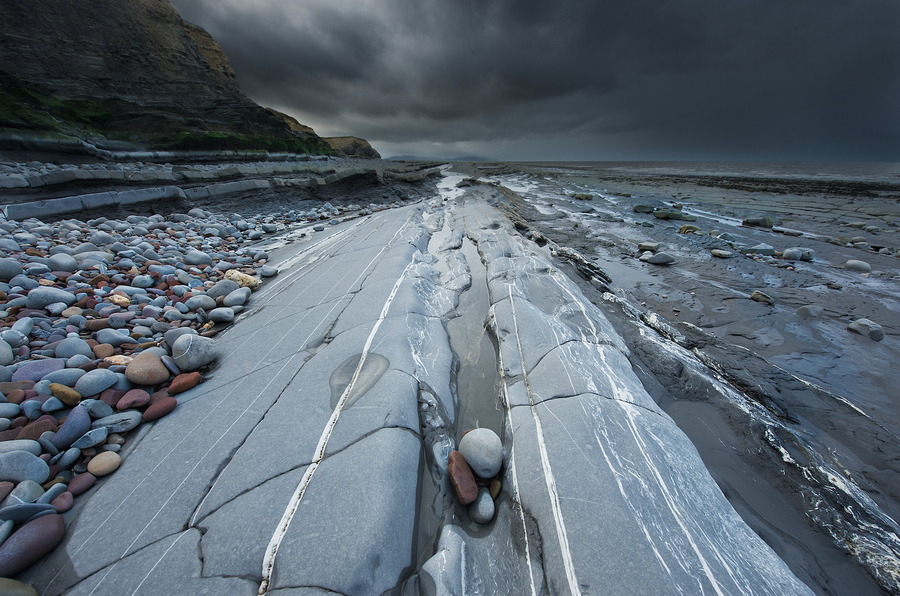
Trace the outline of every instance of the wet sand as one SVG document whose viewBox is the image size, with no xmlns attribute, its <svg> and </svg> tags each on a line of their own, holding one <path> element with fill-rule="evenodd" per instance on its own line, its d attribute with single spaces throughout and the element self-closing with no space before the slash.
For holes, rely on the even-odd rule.
<svg viewBox="0 0 900 596">
<path fill-rule="evenodd" d="M 786 560 L 796 574 L 820 594 L 880 594 L 900 591 L 900 372 L 900 176 L 847 172 L 781 175 L 732 172 L 725 176 L 694 172 L 528 164 L 474 169 L 470 173 L 507 188 L 507 208 L 523 232 L 555 249 L 571 248 L 608 275 L 611 282 L 581 280 L 589 296 L 613 319 L 632 351 L 632 364 L 651 394 L 692 440 L 722 490 L 745 520 Z M 675 262 L 662 266 L 640 261 L 640 242 L 656 242 Z M 880 324 L 885 334 L 881 342 L 848 331 L 847 324 L 862 317 Z M 696 216 L 696 221 L 666 220 L 632 210 L 639 204 Z M 813 261 L 783 260 L 783 250 L 793 247 L 813 249 Z M 773 229 L 741 225 L 745 217 L 771 216 Z M 742 255 L 761 243 L 775 249 L 773 257 Z M 869 263 L 871 273 L 845 269 L 848 259 Z M 820 315 L 806 318 L 797 309 L 809 305 L 822 307 Z M 759 290 L 774 299 L 773 305 L 750 299 Z M 586 267 L 559 261 L 576 278 Z M 732 258 L 714 258 L 712 249 L 731 251 Z M 685 224 L 698 229 L 683 234 Z"/>
</svg>

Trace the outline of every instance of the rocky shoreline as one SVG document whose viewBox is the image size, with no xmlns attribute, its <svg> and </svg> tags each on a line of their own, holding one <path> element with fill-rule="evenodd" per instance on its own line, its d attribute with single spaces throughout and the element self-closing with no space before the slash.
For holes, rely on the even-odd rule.
<svg viewBox="0 0 900 596">
<path fill-rule="evenodd" d="M 510 189 L 509 209 L 525 234 L 549 245 L 585 283 L 585 290 L 611 317 L 633 351 L 632 362 L 657 400 L 693 441 L 730 502 L 807 583 L 820 593 L 879 593 L 898 589 L 896 572 L 900 485 L 896 464 L 900 417 L 897 395 L 900 321 L 896 301 L 900 288 L 898 183 L 882 178 L 866 192 L 847 197 L 846 189 L 867 187 L 864 181 L 755 178 L 752 185 L 701 175 L 623 172 L 557 165 L 550 169 L 524 165 L 469 172 Z M 800 194 L 809 188 L 834 190 L 825 196 Z M 730 391 L 715 387 L 722 380 Z"/>
<path fill-rule="evenodd" d="M 385 208 L 373 202 L 370 206 L 321 204 L 308 210 L 272 211 L 248 217 L 210 213 L 196 207 L 185 213 L 122 218 L 62 219 L 51 207 L 68 199 L 4 205 L 6 216 L 22 211 L 24 222 L 11 218 L 0 223 L 0 284 L 3 330 L 0 345 L 0 517 L 0 577 L 14 577 L 51 550 L 64 534 L 63 512 L 79 508 L 80 494 L 90 495 L 97 480 L 114 472 L 132 449 L 132 437 L 142 437 L 142 423 L 152 422 L 174 410 L 182 394 L 202 382 L 201 370 L 215 360 L 217 351 L 211 339 L 240 316 L 262 279 L 278 274 L 265 250 L 256 247 L 268 236 L 289 231 L 295 242 L 326 227 Z M 22 177 L 34 187 L 98 178 L 96 172 L 119 173 L 135 183 L 175 182 L 171 166 L 132 164 L 98 170 L 95 164 L 85 167 L 33 163 L 5 166 L 6 180 Z M 245 165 L 181 166 L 178 180 L 208 180 L 302 172 L 308 175 L 276 186 L 322 186 L 358 175 L 362 168 Z M 251 188 L 232 182 L 192 188 L 180 199 L 238 194 Z M 141 201 L 120 201 L 106 207 L 157 202 L 162 198 L 142 189 Z M 97 209 L 96 194 L 74 195 L 83 208 Z M 106 197 L 120 198 L 135 191 L 105 192 Z M 266 180 L 253 180 L 252 189 L 258 190 Z M 403 178 L 402 170 L 388 173 Z"/>
<path fill-rule="evenodd" d="M 604 540 L 574 504 L 597 498 L 565 462 L 586 453 L 569 452 L 568 441 L 579 432 L 577 445 L 595 444 L 598 420 L 617 426 L 620 407 L 678 444 L 688 435 L 721 494 L 690 473 L 708 505 L 680 502 L 699 529 L 717 515 L 741 540 L 707 544 L 707 557 L 733 555 L 737 543 L 769 561 L 756 534 L 817 594 L 892 592 L 897 582 L 900 453 L 894 367 L 898 354 L 896 203 L 889 197 L 841 198 L 839 191 L 786 215 L 802 195 L 758 195 L 736 187 L 724 191 L 701 178 L 619 175 L 562 167 L 453 165 L 473 178 L 447 173 L 436 198 L 434 165 L 331 159 L 324 163 L 114 164 L 104 170 L 146 172 L 132 183 L 171 189 L 177 196 L 84 211 L 86 196 L 120 196 L 136 189 L 70 180 L 58 188 L 81 205 L 79 212 L 2 223 L 0 266 L 5 348 L 0 450 L 34 475 L 0 484 L 17 502 L 0 562 L 47 594 L 71 585 L 110 587 L 147 563 L 146 579 L 178 541 L 206 552 L 201 576 L 192 566 L 188 580 L 250 593 L 247 580 L 227 577 L 233 568 L 289 588 L 308 580 L 343 591 L 362 579 L 315 564 L 293 528 L 275 542 L 278 557 L 309 562 L 289 580 L 266 573 L 261 543 L 236 559 L 233 543 L 248 527 L 275 527 L 279 511 L 258 510 L 254 498 L 283 500 L 293 484 L 319 486 L 345 486 L 359 466 L 348 458 L 376 457 L 363 474 L 406 478 L 392 485 L 368 484 L 368 521 L 333 520 L 336 529 L 380 528 L 389 514 L 411 532 L 390 532 L 394 554 L 378 566 L 377 585 L 410 593 L 459 583 L 448 571 L 465 565 L 470 588 L 507 581 L 534 592 L 595 576 L 590 563 L 603 554 L 576 545 Z M 486 425 L 502 438 L 503 468 L 465 475 L 473 455 L 450 457 L 461 430 Z M 286 460 L 257 460 L 272 444 L 296 433 L 285 424 L 300 409 L 315 422 Z M 316 527 L 332 509 L 312 492 L 293 527 Z M 118 504 L 151 476 L 159 486 L 146 513 Z M 641 449 L 642 475 L 679 468 L 685 459 Z M 310 331 L 300 346 L 271 325 L 282 316 Z M 369 321 L 387 324 L 373 352 L 358 353 Z M 147 528 L 112 535 L 109 520 L 147 519 Z M 358 571 L 370 565 L 368 544 L 353 542 L 349 555 Z M 49 175 L 54 168 L 17 162 L 6 175 Z M 169 444 L 198 444 L 184 464 L 173 460 Z M 632 548 L 670 524 L 633 529 Z M 622 505 L 602 480 L 595 491 L 617 512 Z M 333 412 L 321 407 L 314 395 L 318 384 L 330 389 Z M 214 336 L 238 320 L 239 334 L 225 333 L 224 364 Z M 600 448 L 630 449 L 633 428 Z M 347 289 L 321 295 L 309 275 Z M 319 433 L 314 424 L 325 424 L 320 459 L 308 459 Z M 769 594 L 771 580 L 755 577 L 743 585 Z M 755 533 L 745 537 L 721 495 Z M 483 390 L 502 392 L 479 407 L 470 402 Z M 455 328 L 487 333 L 487 348 Z M 55 551 L 29 569 L 60 540 L 78 557 Z M 645 515 L 668 517 L 653 507 L 637 496 Z M 506 568 L 505 576 L 487 579 L 491 563 Z M 545 501 L 549 484 L 559 483 L 558 500 Z M 381 375 L 403 391 L 386 395 Z M 626 395 L 596 376 L 626 383 Z M 69 172 L 97 169 L 85 164 L 57 168 Z M 623 473 L 638 464 L 614 456 Z M 243 415 L 216 410 L 225 401 Z M 624 590 L 635 580 L 614 574 Z M 788 572 L 780 580 L 802 592 Z M 213 425 L 199 435 L 193 424 Z"/>
</svg>

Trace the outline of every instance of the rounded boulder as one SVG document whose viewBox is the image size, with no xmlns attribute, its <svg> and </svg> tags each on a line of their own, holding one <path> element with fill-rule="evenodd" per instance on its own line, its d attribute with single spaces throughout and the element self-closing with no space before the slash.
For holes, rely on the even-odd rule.
<svg viewBox="0 0 900 596">
<path fill-rule="evenodd" d="M 169 372 L 158 355 L 145 351 L 138 354 L 127 366 L 125 370 L 125 375 L 128 380 L 138 385 L 153 386 L 165 382 L 169 376 Z"/>
<path fill-rule="evenodd" d="M 26 307 L 33 309 L 42 309 L 51 304 L 60 303 L 64 303 L 67 307 L 72 305 L 76 299 L 74 294 L 62 289 L 49 286 L 38 286 L 28 292 L 26 299 Z"/>
<path fill-rule="evenodd" d="M 479 428 L 466 433 L 459 443 L 459 451 L 465 459 L 475 475 L 482 478 L 491 478 L 497 474 L 502 466 L 503 456 L 503 448 L 500 439 L 494 431 L 486 428 Z"/>
<path fill-rule="evenodd" d="M 217 351 L 215 343 L 213 339 L 204 337 L 197 335 L 183 335 L 176 340 L 172 346 L 172 356 L 180 370 L 186 372 L 193 371 L 214 361 L 217 356 Z"/>
</svg>

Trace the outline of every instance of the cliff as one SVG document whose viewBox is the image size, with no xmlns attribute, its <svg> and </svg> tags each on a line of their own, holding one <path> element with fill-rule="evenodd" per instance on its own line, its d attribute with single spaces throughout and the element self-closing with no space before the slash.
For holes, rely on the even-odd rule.
<svg viewBox="0 0 900 596">
<path fill-rule="evenodd" d="M 330 153 L 332 149 L 310 130 L 293 129 L 280 117 L 253 102 L 241 91 L 230 63 L 215 40 L 204 29 L 184 21 L 167 0 L 4 0 L 0 5 L 0 129 L 44 133 L 74 134 L 98 142 L 126 141 L 147 147 L 182 149 L 262 149 Z"/>
<path fill-rule="evenodd" d="M 351 136 L 344 136 L 342 137 L 328 137 L 323 139 L 338 155 L 347 156 L 352 156 L 375 159 L 381 159 L 380 154 L 364 139 Z"/>
</svg>

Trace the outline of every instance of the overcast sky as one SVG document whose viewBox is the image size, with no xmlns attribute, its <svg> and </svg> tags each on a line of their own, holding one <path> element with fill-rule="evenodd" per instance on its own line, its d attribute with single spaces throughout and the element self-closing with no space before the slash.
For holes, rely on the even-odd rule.
<svg viewBox="0 0 900 596">
<path fill-rule="evenodd" d="M 171 0 L 184 18 L 205 28 L 218 40 L 234 67 L 241 87 L 256 102 L 291 114 L 323 136 L 354 135 L 368 139 L 384 157 L 401 154 L 446 158 L 472 155 L 511 160 L 756 159 L 779 160 L 900 161 L 900 0 L 538 0 Z"/>
</svg>

